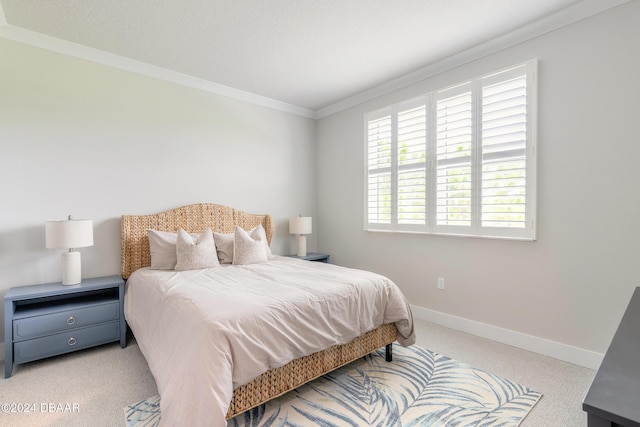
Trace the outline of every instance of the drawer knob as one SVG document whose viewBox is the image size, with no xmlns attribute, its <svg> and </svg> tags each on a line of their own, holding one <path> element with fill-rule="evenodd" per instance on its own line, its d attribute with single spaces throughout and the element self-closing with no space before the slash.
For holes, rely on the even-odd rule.
<svg viewBox="0 0 640 427">
<path fill-rule="evenodd" d="M 76 319 L 72 316 L 71 316 L 67 319 L 66 323 L 69 325 L 73 325 L 76 321 Z"/>
<path fill-rule="evenodd" d="M 77 341 L 74 337 L 70 337 L 68 341 L 68 345 L 71 346 L 75 345 Z"/>
</svg>

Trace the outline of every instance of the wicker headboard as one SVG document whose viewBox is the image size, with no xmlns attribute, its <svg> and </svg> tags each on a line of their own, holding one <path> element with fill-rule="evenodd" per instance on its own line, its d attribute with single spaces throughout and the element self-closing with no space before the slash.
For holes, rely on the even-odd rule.
<svg viewBox="0 0 640 427">
<path fill-rule="evenodd" d="M 237 225 L 248 230 L 262 223 L 270 245 L 273 233 L 273 222 L 270 215 L 250 214 L 226 206 L 214 204 L 194 204 L 151 215 L 123 215 L 121 219 L 121 275 L 126 280 L 135 270 L 151 265 L 149 244 L 147 233 L 148 229 L 172 232 L 177 232 L 180 227 L 191 233 L 199 233 L 210 227 L 214 232 L 232 233 Z"/>
</svg>

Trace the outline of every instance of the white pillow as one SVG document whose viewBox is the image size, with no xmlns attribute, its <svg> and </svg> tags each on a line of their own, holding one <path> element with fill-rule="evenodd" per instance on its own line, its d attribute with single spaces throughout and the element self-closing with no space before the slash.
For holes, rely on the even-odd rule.
<svg viewBox="0 0 640 427">
<path fill-rule="evenodd" d="M 233 260 L 234 242 L 234 233 L 222 233 L 214 232 L 214 239 L 216 246 L 218 259 L 221 264 L 232 264 Z"/>
<path fill-rule="evenodd" d="M 234 238 L 233 265 L 243 265 L 262 262 L 266 262 L 268 259 L 267 248 L 268 250 L 268 244 L 265 231 L 261 224 L 260 224 L 249 232 L 247 232 L 239 226 L 235 226 Z"/>
<path fill-rule="evenodd" d="M 177 261 L 176 254 L 177 233 L 173 233 L 149 229 L 147 232 L 150 247 L 151 265 L 151 269 L 170 270 L 174 270 Z"/>
<path fill-rule="evenodd" d="M 176 271 L 181 271 L 208 268 L 214 268 L 220 266 L 217 255 L 216 248 L 211 229 L 205 230 L 200 236 L 194 244 L 192 236 L 182 229 L 179 229 L 177 237 L 176 252 L 177 262 L 175 268 Z"/>
</svg>

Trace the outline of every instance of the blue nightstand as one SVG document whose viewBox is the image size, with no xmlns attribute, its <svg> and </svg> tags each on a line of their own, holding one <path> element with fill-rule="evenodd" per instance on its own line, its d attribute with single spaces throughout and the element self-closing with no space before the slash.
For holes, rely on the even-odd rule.
<svg viewBox="0 0 640 427">
<path fill-rule="evenodd" d="M 95 346 L 119 340 L 122 348 L 126 347 L 126 323 L 124 317 L 124 280 L 118 276 L 82 279 L 80 284 L 65 286 L 61 282 L 10 288 L 4 296 L 5 318 L 5 378 L 10 378 L 14 363 L 24 363 Z"/>
<path fill-rule="evenodd" d="M 304 260 L 321 262 L 328 263 L 330 262 L 330 255 L 326 254 L 318 253 L 307 253 L 307 256 L 287 255 L 289 257 L 296 258 Z"/>
</svg>

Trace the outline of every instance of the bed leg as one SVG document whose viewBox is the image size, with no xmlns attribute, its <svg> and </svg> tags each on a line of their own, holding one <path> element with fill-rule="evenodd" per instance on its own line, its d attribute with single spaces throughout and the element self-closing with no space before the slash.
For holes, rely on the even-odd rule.
<svg viewBox="0 0 640 427">
<path fill-rule="evenodd" d="M 392 343 L 388 344 L 387 344 L 385 348 L 385 360 L 388 362 L 392 362 L 393 355 L 392 352 Z"/>
</svg>

